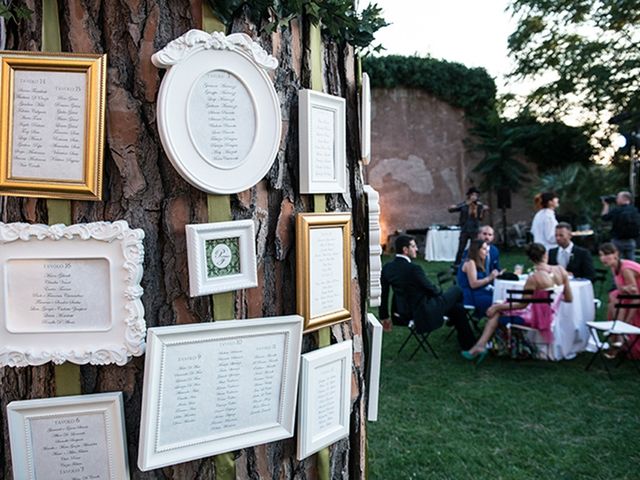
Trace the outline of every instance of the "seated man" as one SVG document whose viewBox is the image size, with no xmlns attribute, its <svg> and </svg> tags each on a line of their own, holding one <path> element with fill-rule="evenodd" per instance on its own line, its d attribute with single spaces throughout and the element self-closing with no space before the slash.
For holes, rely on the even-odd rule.
<svg viewBox="0 0 640 480">
<path fill-rule="evenodd" d="M 586 249 L 578 246 L 571 241 L 572 235 L 572 229 L 571 225 L 565 222 L 561 222 L 556 226 L 555 233 L 555 237 L 558 247 L 549 250 L 549 265 L 561 265 L 571 274 L 577 278 L 585 278 L 593 281 L 595 274 L 591 253 Z"/>
<path fill-rule="evenodd" d="M 485 270 L 488 272 L 495 270 L 501 271 L 499 260 L 499 249 L 492 243 L 494 239 L 494 231 L 492 227 L 488 225 L 482 225 L 477 234 L 476 239 L 484 241 L 489 247 L 489 252 L 485 261 Z M 463 253 L 462 258 L 462 264 L 466 261 L 468 256 L 469 248 L 466 248 Z"/>
<path fill-rule="evenodd" d="M 427 279 L 425 272 L 419 265 L 413 264 L 411 260 L 417 257 L 417 246 L 413 237 L 406 235 L 399 235 L 395 243 L 396 256 L 394 260 L 384 265 L 381 276 L 382 294 L 379 316 L 386 328 L 390 327 L 388 303 L 389 287 L 393 287 L 392 316 L 394 323 L 401 325 L 407 325 L 409 320 L 413 319 L 418 333 L 430 332 L 442 326 L 444 322 L 444 315 L 448 316 L 451 323 L 456 329 L 459 343 L 463 349 L 469 348 L 476 342 L 467 318 L 463 304 L 463 297 L 461 289 L 455 286 L 450 288 L 444 293 Z"/>
</svg>

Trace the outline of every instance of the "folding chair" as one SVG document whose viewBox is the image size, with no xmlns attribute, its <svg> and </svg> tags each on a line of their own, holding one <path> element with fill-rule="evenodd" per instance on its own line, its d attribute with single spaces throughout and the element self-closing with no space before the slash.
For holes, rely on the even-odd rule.
<svg viewBox="0 0 640 480">
<path fill-rule="evenodd" d="M 397 357 L 399 357 L 402 351 L 412 338 L 415 339 L 418 344 L 409 358 L 409 361 L 413 359 L 419 350 L 422 350 L 426 353 L 431 352 L 435 359 L 439 359 L 435 351 L 429 342 L 428 338 L 431 332 L 422 333 L 418 333 L 413 318 L 408 323 L 407 327 L 410 332 L 398 350 Z M 393 316 L 399 317 L 398 313 Z"/>
<path fill-rule="evenodd" d="M 522 303 L 527 304 L 546 304 L 550 306 L 553 302 L 553 291 L 548 291 L 549 295 L 544 298 L 535 298 L 529 297 L 534 294 L 534 290 L 509 289 L 506 291 L 507 295 L 507 302 L 509 305 L 509 310 L 514 310 L 513 305 Z M 508 342 L 511 343 L 512 329 L 516 329 L 525 333 L 539 334 L 540 333 L 538 329 L 515 323 L 508 323 L 506 326 L 508 334 Z M 535 345 L 535 349 L 539 352 L 541 351 L 539 345 L 545 345 L 545 359 L 550 359 L 549 343 L 543 342 L 536 342 L 535 340 L 531 342 Z M 515 318 L 513 316 L 508 317 Z"/>
<path fill-rule="evenodd" d="M 595 268 L 595 274 L 593 278 L 592 283 L 594 285 L 594 289 L 597 293 L 597 297 L 602 297 L 602 290 L 604 286 L 607 276 L 608 270 L 600 268 Z"/>
<path fill-rule="evenodd" d="M 630 310 L 640 308 L 640 295 L 634 294 L 617 295 L 617 298 L 620 302 L 614 305 L 615 311 L 614 320 L 610 321 L 600 321 L 586 322 L 597 348 L 584 370 L 588 370 L 595 361 L 598 356 L 607 371 L 609 378 L 612 378 L 608 364 L 604 358 L 603 351 L 607 349 L 609 345 L 607 341 L 611 335 L 617 335 L 622 338 L 626 352 L 630 352 L 640 339 L 640 328 L 619 319 L 621 310 Z M 625 359 L 627 355 L 621 355 L 615 367 L 619 367 Z M 640 374 L 640 369 L 637 361 L 632 361 L 635 367 Z M 634 341 L 629 342 L 628 335 L 635 335 Z M 604 341 L 600 340 L 598 333 L 601 333 Z M 622 303 L 625 301 L 630 301 L 627 303 Z"/>
<path fill-rule="evenodd" d="M 464 305 L 466 317 L 476 334 L 480 334 L 482 330 L 479 325 L 480 319 L 476 318 L 474 314 L 475 312 L 475 306 L 471 305 Z M 452 285 L 456 285 L 456 280 L 454 274 L 448 270 L 437 272 L 436 276 L 440 289 L 444 291 L 444 288 L 450 281 Z M 448 341 L 453 335 L 455 329 L 451 329 L 444 341 Z M 445 316 L 445 324 L 448 320 Z"/>
</svg>

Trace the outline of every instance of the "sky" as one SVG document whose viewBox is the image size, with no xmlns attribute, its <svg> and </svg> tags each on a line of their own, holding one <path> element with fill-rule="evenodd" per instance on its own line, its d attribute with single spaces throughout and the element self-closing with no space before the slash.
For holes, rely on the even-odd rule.
<svg viewBox="0 0 640 480">
<path fill-rule="evenodd" d="M 422 55 L 461 63 L 469 67 L 484 67 L 495 80 L 499 93 L 510 93 L 525 94 L 529 87 L 525 83 L 510 81 L 507 87 L 504 77 L 511 69 L 513 65 L 507 55 L 507 39 L 515 28 L 517 22 L 505 11 L 509 0 L 371 0 L 383 9 L 383 18 L 392 25 L 379 30 L 376 36 L 376 44 L 382 44 L 386 49 L 381 54 Z M 361 6 L 367 6 L 369 0 L 360 0 Z"/>
</svg>

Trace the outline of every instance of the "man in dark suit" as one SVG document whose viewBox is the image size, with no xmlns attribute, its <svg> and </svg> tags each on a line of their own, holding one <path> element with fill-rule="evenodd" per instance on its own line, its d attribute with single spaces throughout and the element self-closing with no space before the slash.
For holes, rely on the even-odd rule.
<svg viewBox="0 0 640 480">
<path fill-rule="evenodd" d="M 413 319 L 418 333 L 430 332 L 442 326 L 445 314 L 457 331 L 458 340 L 462 349 L 467 350 L 475 343 L 475 338 L 468 321 L 463 304 L 463 297 L 462 290 L 455 286 L 444 292 L 428 280 L 424 271 L 419 265 L 412 263 L 412 259 L 416 258 L 418 249 L 414 238 L 407 235 L 400 235 L 395 241 L 396 256 L 394 260 L 388 263 L 383 267 L 381 276 L 382 294 L 379 316 L 384 325 L 388 328 L 390 324 L 388 307 L 389 287 L 393 287 L 392 315 L 393 323 L 400 325 L 407 325 L 409 320 Z"/>
<path fill-rule="evenodd" d="M 595 274 L 591 253 L 586 249 L 578 246 L 571 241 L 572 235 L 572 229 L 571 225 L 565 222 L 561 222 L 556 226 L 555 233 L 555 237 L 558 247 L 550 249 L 548 263 L 551 265 L 561 265 L 571 274 L 577 278 L 584 278 L 592 280 Z"/>
</svg>

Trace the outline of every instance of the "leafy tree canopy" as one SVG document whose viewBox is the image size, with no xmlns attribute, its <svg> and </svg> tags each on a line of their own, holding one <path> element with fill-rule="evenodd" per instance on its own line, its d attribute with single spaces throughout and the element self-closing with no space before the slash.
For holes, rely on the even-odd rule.
<svg viewBox="0 0 640 480">
<path fill-rule="evenodd" d="M 640 2 L 636 0 L 511 0 L 510 10 L 518 20 L 516 29 L 509 38 L 508 48 L 516 63 L 512 76 L 519 78 L 539 79 L 546 83 L 532 92 L 528 100 L 539 116 L 557 119 L 575 105 L 592 114 L 593 119 L 605 113 L 611 114 L 624 110 L 638 111 L 640 107 L 639 79 L 640 71 Z"/>
<path fill-rule="evenodd" d="M 594 147 L 589 143 L 590 130 L 585 127 L 573 127 L 557 121 L 541 122 L 529 115 L 524 115 L 515 119 L 504 121 L 504 128 L 513 142 L 513 146 L 519 149 L 525 156 L 542 170 L 564 166 L 570 164 L 590 165 Z"/>
</svg>

